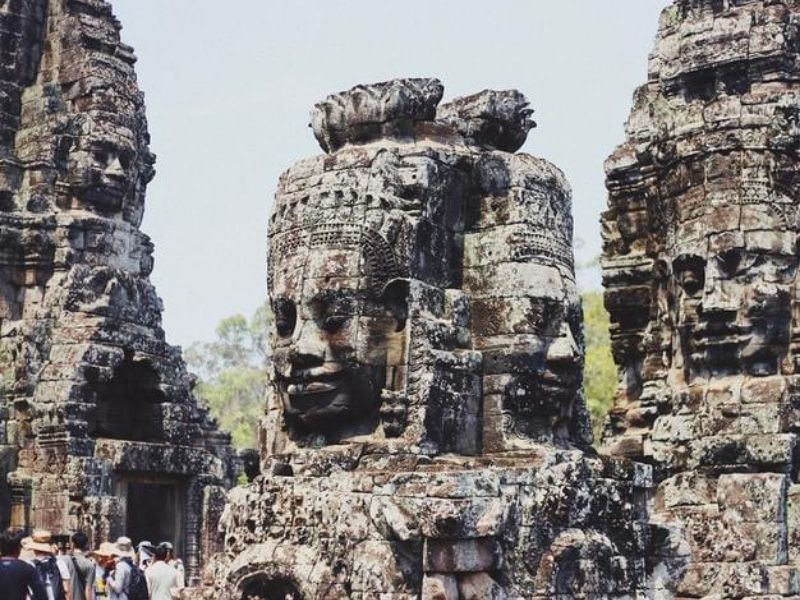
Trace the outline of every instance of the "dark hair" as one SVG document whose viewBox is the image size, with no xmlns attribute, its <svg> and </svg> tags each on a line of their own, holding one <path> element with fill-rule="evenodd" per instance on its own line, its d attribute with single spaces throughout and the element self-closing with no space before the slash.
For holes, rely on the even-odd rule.
<svg viewBox="0 0 800 600">
<path fill-rule="evenodd" d="M 18 556 L 21 550 L 22 544 L 22 540 L 25 535 L 23 531 L 9 528 L 0 535 L 0 553 L 4 556 Z"/>
<path fill-rule="evenodd" d="M 89 540 L 88 536 L 84 533 L 79 531 L 75 533 L 71 536 L 71 540 L 74 546 L 79 550 L 84 551 L 88 549 L 89 544 Z"/>
<path fill-rule="evenodd" d="M 154 555 L 156 560 L 165 560 L 167 556 L 168 552 L 167 548 L 163 545 L 159 544 L 154 550 Z"/>
</svg>

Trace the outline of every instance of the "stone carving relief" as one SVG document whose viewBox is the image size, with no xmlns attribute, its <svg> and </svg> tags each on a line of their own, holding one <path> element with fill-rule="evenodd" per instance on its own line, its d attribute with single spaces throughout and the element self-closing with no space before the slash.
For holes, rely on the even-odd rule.
<svg viewBox="0 0 800 600">
<path fill-rule="evenodd" d="M 161 325 L 161 301 L 148 277 L 153 267 L 153 244 L 138 228 L 143 214 L 146 186 L 155 175 L 143 99 L 136 80 L 134 51 L 120 40 L 120 25 L 104 0 L 10 0 L 0 5 L 0 33 L 5 59 L 0 71 L 0 95 L 4 107 L 0 116 L 0 495 L 11 503 L 0 511 L 0 525 L 50 529 L 55 535 L 83 529 L 97 542 L 127 533 L 135 538 L 146 532 L 123 531 L 132 521 L 123 489 L 159 478 L 177 490 L 186 514 L 173 522 L 174 542 L 185 555 L 190 581 L 199 573 L 203 555 L 214 548 L 201 547 L 201 530 L 217 526 L 202 519 L 203 499 L 223 492 L 235 476 L 230 445 L 191 393 L 192 384 L 178 348 L 167 345 Z"/>
<path fill-rule="evenodd" d="M 261 477 L 231 492 L 222 520 L 226 545 L 208 572 L 208 597 L 309 598 L 545 598 L 585 594 L 621 598 L 644 585 L 644 567 L 634 557 L 644 540 L 640 498 L 648 484 L 649 471 L 623 461 L 603 461 L 590 450 L 591 436 L 582 390 L 583 335 L 572 253 L 571 192 L 562 173 L 549 162 L 516 152 L 533 126 L 527 100 L 516 91 L 488 91 L 440 105 L 444 89 L 436 79 L 413 79 L 358 86 L 325 99 L 312 112 L 313 131 L 327 154 L 298 162 L 281 177 L 270 223 L 269 296 L 275 315 L 273 368 L 262 434 Z"/>
<path fill-rule="evenodd" d="M 798 6 L 795 2 L 692 2 L 681 0 L 664 9 L 646 84 L 636 92 L 625 141 L 606 162 L 610 209 L 603 215 L 605 302 L 611 313 L 613 350 L 621 382 L 603 439 L 607 451 L 652 463 L 657 481 L 652 518 L 674 547 L 683 546 L 661 582 L 670 596 L 740 598 L 763 595 L 788 596 L 797 593 L 775 579 L 795 569 L 790 547 L 796 535 L 792 515 L 796 469 L 796 334 L 798 246 L 798 148 L 795 71 Z"/>
</svg>

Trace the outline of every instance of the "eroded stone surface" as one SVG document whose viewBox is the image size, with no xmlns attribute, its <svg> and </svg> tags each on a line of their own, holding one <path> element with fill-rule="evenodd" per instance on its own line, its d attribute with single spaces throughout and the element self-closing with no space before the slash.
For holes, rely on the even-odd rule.
<svg viewBox="0 0 800 600">
<path fill-rule="evenodd" d="M 657 570 L 666 595 L 730 598 L 796 596 L 796 562 L 788 550 L 792 532 L 787 517 L 795 500 L 786 494 L 796 476 L 798 252 L 798 126 L 797 44 L 800 4 L 793 1 L 678 1 L 663 11 L 656 46 L 650 58 L 648 82 L 637 91 L 627 127 L 628 140 L 606 161 L 609 209 L 603 216 L 605 302 L 611 313 L 613 352 L 622 380 L 603 440 L 608 451 L 652 463 L 658 484 L 651 519 L 663 527 L 665 563 Z M 680 546 L 688 551 L 682 560 L 669 559 Z"/>
<path fill-rule="evenodd" d="M 191 394 L 192 383 L 177 349 L 166 344 L 161 326 L 161 302 L 148 278 L 153 266 L 153 244 L 140 230 L 146 186 L 154 174 L 142 94 L 136 84 L 133 50 L 119 40 L 120 26 L 103 0 L 10 0 L 0 4 L 0 42 L 4 56 L 0 74 L 0 404 L 0 523 L 46 528 L 57 534 L 83 529 L 97 542 L 129 532 L 131 511 L 126 511 L 126 490 L 148 479 L 174 486 L 177 497 L 174 534 L 191 576 L 199 571 L 203 545 L 215 541 L 215 526 L 200 515 L 214 515 L 213 501 L 232 480 L 230 445 Z"/>
<path fill-rule="evenodd" d="M 329 97 L 312 113 L 313 130 L 327 154 L 301 161 L 282 175 L 270 224 L 269 293 L 275 316 L 273 367 L 262 438 L 262 478 L 231 492 L 224 516 L 225 547 L 208 574 L 208 597 L 401 599 L 625 597 L 644 587 L 647 530 L 640 500 L 649 484 L 649 468 L 597 457 L 591 450 L 591 433 L 582 391 L 583 339 L 580 304 L 573 273 L 571 193 L 562 173 L 550 163 L 530 155 L 514 154 L 532 126 L 527 100 L 517 91 L 484 92 L 437 107 L 444 91 L 439 81 L 416 79 L 365 85 Z"/>
</svg>

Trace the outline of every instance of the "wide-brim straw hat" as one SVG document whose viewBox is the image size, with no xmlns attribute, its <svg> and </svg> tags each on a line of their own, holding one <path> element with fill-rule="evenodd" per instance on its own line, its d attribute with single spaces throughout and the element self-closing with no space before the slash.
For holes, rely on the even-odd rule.
<svg viewBox="0 0 800 600">
<path fill-rule="evenodd" d="M 102 542 L 99 548 L 90 553 L 93 556 L 104 558 L 110 558 L 115 556 L 116 547 L 114 543 L 108 542 Z"/>
<path fill-rule="evenodd" d="M 21 560 L 25 560 L 27 561 L 35 559 L 35 554 L 32 550 L 28 548 L 28 544 L 32 541 L 30 537 L 25 537 L 21 542 L 22 546 L 19 557 Z"/>
<path fill-rule="evenodd" d="M 113 544 L 114 548 L 114 556 L 122 557 L 135 558 L 135 552 L 133 548 L 132 540 L 127 537 L 123 536 L 118 538 L 115 544 Z"/>
<path fill-rule="evenodd" d="M 30 551 L 52 554 L 57 553 L 53 544 L 52 544 L 50 532 L 41 530 L 39 531 L 34 531 L 31 537 L 25 538 L 22 542 L 23 548 Z"/>
</svg>

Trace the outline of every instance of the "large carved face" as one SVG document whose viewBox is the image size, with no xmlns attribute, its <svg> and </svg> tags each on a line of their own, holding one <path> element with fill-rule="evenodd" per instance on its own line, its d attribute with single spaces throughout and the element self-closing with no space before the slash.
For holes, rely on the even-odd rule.
<svg viewBox="0 0 800 600">
<path fill-rule="evenodd" d="M 67 179 L 72 195 L 84 205 L 104 215 L 111 215 L 122 211 L 127 205 L 135 204 L 154 174 L 152 167 L 153 157 L 145 145 L 139 142 L 133 132 L 123 126 L 84 115 L 80 134 L 75 139 L 67 160 Z"/>
<path fill-rule="evenodd" d="M 399 362 L 398 350 L 402 347 L 403 299 L 392 299 L 392 286 L 377 287 L 362 275 L 362 250 L 356 247 L 342 248 L 335 243 L 330 247 L 302 249 L 290 256 L 274 256 L 271 299 L 275 316 L 274 376 L 287 424 L 298 433 L 361 432 L 375 429 L 382 392 L 387 383 L 387 366 Z"/>
<path fill-rule="evenodd" d="M 699 222 L 685 226 L 669 256 L 675 298 L 673 316 L 677 337 L 673 343 L 674 367 L 680 368 L 688 379 L 743 373 L 756 376 L 776 374 L 788 351 L 792 320 L 791 303 L 797 270 L 796 233 L 788 216 L 794 212 L 792 204 L 778 200 L 772 205 L 749 205 L 726 207 L 724 217 L 721 208 L 708 207 Z M 702 236 L 690 235 L 688 227 L 703 232 Z"/>
<path fill-rule="evenodd" d="M 518 336 L 511 351 L 510 380 L 504 390 L 503 405 L 515 421 L 515 429 L 524 437 L 549 439 L 552 434 L 565 439 L 569 438 L 575 400 L 580 389 L 583 360 L 581 309 L 574 282 L 562 276 L 557 268 L 541 266 L 540 270 L 546 274 L 538 279 L 539 285 L 528 289 L 518 315 L 516 310 L 501 316 L 515 321 L 514 330 L 525 335 Z"/>
</svg>

